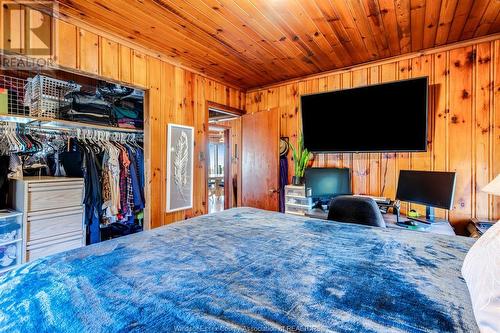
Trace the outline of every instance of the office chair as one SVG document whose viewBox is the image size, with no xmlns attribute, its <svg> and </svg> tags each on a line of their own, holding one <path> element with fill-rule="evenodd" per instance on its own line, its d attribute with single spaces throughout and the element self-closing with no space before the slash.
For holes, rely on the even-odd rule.
<svg viewBox="0 0 500 333">
<path fill-rule="evenodd" d="M 343 196 L 338 196 L 331 200 L 329 207 L 328 220 L 372 226 L 381 227 L 385 228 L 386 225 L 378 206 L 372 198 L 362 197 L 358 197 L 345 195 Z"/>
</svg>

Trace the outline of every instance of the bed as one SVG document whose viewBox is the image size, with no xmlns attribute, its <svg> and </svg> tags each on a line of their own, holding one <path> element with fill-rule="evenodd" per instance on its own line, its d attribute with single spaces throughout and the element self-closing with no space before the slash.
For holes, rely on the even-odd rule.
<svg viewBox="0 0 500 333">
<path fill-rule="evenodd" d="M 248 208 L 238 208 L 194 218 L 164 227 L 63 253 L 32 262 L 0 278 L 0 332 L 133 332 L 252 331 L 377 332 L 478 332 L 468 291 L 460 272 L 463 259 L 473 241 L 464 237 L 451 237 L 410 231 L 377 228 L 298 217 Z"/>
</svg>

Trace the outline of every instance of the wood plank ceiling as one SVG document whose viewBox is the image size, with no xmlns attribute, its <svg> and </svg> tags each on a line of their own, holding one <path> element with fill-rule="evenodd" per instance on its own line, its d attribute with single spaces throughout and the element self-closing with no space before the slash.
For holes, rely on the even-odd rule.
<svg viewBox="0 0 500 333">
<path fill-rule="evenodd" d="M 500 0 L 125 0 L 58 0 L 61 14 L 84 21 L 88 24 L 128 39 L 144 47 L 166 55 L 179 64 L 231 84 L 244 88 L 255 87 L 284 80 L 393 56 L 500 32 Z"/>
</svg>

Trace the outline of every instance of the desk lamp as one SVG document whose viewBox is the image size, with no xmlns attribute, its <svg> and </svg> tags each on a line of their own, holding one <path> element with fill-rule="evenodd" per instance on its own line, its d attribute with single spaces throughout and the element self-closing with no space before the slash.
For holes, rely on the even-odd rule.
<svg viewBox="0 0 500 333">
<path fill-rule="evenodd" d="M 500 196 L 500 174 L 498 175 L 497 175 L 495 179 L 494 179 L 482 189 L 482 191 L 496 196 Z"/>
</svg>

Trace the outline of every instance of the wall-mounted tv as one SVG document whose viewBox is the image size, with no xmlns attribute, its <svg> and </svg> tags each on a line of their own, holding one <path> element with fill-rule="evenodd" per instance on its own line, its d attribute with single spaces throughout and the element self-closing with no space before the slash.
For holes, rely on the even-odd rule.
<svg viewBox="0 0 500 333">
<path fill-rule="evenodd" d="M 301 108 L 304 142 L 305 147 L 314 152 L 399 152 L 426 151 L 427 143 L 428 91 L 428 77 L 419 78 L 356 88 L 301 96 Z"/>
</svg>

